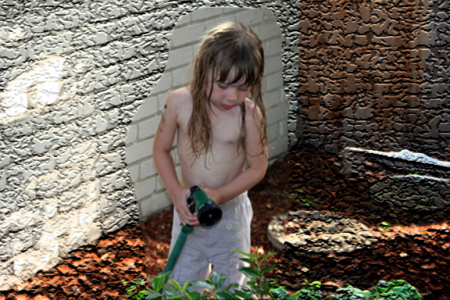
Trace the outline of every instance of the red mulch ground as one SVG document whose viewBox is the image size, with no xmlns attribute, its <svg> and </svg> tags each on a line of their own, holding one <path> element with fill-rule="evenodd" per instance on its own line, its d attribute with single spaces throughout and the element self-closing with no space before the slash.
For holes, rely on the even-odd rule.
<svg viewBox="0 0 450 300">
<path fill-rule="evenodd" d="M 304 149 L 278 160 L 270 167 L 264 180 L 249 192 L 254 211 L 252 230 L 252 252 L 270 252 L 275 251 L 267 240 L 266 228 L 272 217 L 292 210 L 311 209 L 294 199 L 290 199 L 287 194 L 296 190 L 303 190 L 305 197 L 316 201 L 315 209 L 332 211 L 358 220 L 375 229 L 379 227 L 381 222 L 404 226 L 404 232 L 416 232 L 415 236 L 405 234 L 397 229 L 367 249 L 343 255 L 327 255 L 286 252 L 280 253 L 267 262 L 280 264 L 269 276 L 277 279 L 293 291 L 300 289 L 306 279 L 310 282 L 317 280 L 323 283 L 323 293 L 327 294 L 348 284 L 361 289 L 367 289 L 377 284 L 379 280 L 404 279 L 419 290 L 426 299 L 441 300 L 450 298 L 450 230 L 441 228 L 448 219 L 448 212 L 426 216 L 405 214 L 369 201 L 368 186 L 362 182 L 351 184 L 346 182 L 340 174 L 339 157 L 312 149 Z M 125 299 L 125 294 L 122 279 L 131 280 L 149 275 L 155 276 L 163 270 L 166 262 L 170 239 L 172 213 L 171 208 L 155 215 L 139 226 L 131 225 L 117 232 L 104 237 L 95 244 L 73 252 L 72 256 L 47 272 L 40 272 L 36 277 L 20 287 L 0 293 L 0 299 Z M 439 225 L 440 230 L 433 229 L 432 224 Z"/>
</svg>

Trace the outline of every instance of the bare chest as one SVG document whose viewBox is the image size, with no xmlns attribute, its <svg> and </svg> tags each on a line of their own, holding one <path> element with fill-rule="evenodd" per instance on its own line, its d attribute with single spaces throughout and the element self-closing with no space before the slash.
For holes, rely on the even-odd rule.
<svg viewBox="0 0 450 300">
<path fill-rule="evenodd" d="M 212 143 L 213 149 L 217 145 L 223 146 L 228 145 L 236 145 L 239 143 L 241 134 L 241 127 L 242 121 L 240 112 L 238 112 L 233 114 L 232 113 L 226 114 L 212 114 L 209 116 L 212 135 Z M 179 132 L 183 135 L 188 135 L 188 128 L 189 120 L 191 116 L 191 110 L 185 110 L 178 116 L 178 120 Z"/>
<path fill-rule="evenodd" d="M 213 143 L 213 147 L 216 145 L 224 146 L 227 145 L 236 145 L 239 143 L 241 134 L 241 126 L 242 122 L 238 114 L 234 115 L 230 115 L 226 116 L 211 116 L 211 124 Z"/>
</svg>

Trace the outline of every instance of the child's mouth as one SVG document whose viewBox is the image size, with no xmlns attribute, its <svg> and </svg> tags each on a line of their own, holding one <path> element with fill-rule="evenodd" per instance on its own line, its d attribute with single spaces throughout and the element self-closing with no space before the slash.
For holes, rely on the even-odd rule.
<svg viewBox="0 0 450 300">
<path fill-rule="evenodd" d="M 224 109 L 228 110 L 232 108 L 234 106 L 229 105 L 221 104 L 221 107 Z"/>
</svg>

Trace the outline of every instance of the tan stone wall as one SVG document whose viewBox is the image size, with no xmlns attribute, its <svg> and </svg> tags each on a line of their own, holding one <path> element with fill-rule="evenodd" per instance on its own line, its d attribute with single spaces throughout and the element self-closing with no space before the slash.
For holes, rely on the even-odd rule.
<svg viewBox="0 0 450 300">
<path fill-rule="evenodd" d="M 447 0 L 422 1 L 418 0 L 362 0 L 323 1 L 307 0 L 301 2 L 300 39 L 300 81 L 299 136 L 303 145 L 310 145 L 335 153 L 348 146 L 387 151 L 407 149 L 443 159 L 449 151 L 450 131 L 449 120 L 450 82 L 450 6 Z"/>
</svg>

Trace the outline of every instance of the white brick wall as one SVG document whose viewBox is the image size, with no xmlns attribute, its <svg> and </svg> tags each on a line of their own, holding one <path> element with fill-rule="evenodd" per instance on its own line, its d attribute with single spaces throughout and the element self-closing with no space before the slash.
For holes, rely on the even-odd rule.
<svg viewBox="0 0 450 300">
<path fill-rule="evenodd" d="M 155 169 L 150 146 L 160 120 L 161 109 L 168 94 L 177 88 L 189 83 L 191 76 L 191 63 L 201 39 L 209 29 L 225 21 L 239 21 L 249 25 L 259 35 L 262 40 L 266 56 L 265 76 L 262 91 L 267 114 L 269 139 L 268 143 L 271 148 L 270 155 L 271 162 L 277 157 L 286 153 L 288 148 L 287 133 L 288 104 L 284 96 L 283 87 L 281 51 L 281 32 L 271 12 L 267 9 L 202 8 L 182 17 L 174 29 L 170 43 L 169 57 L 164 74 L 150 96 L 146 99 L 138 110 L 130 126 L 130 135 L 127 139 L 126 153 L 127 163 L 133 180 L 140 209 L 140 218 L 145 219 L 150 215 L 164 207 L 170 205 L 171 201 Z M 172 151 L 176 163 L 176 167 L 179 173 L 179 163 L 176 157 L 176 151 Z M 153 109 L 157 106 L 158 110 Z"/>
</svg>

